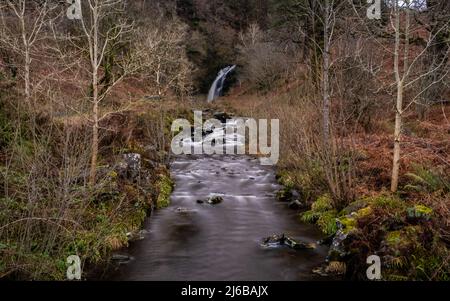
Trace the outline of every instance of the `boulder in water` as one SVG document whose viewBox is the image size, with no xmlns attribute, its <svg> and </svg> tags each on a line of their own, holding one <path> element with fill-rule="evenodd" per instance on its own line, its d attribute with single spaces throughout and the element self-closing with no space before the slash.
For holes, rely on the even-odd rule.
<svg viewBox="0 0 450 301">
<path fill-rule="evenodd" d="M 285 245 L 289 246 L 290 248 L 298 250 L 309 249 L 314 249 L 316 248 L 316 244 L 314 243 L 308 243 L 295 240 L 289 237 L 286 237 L 285 240 Z"/>
<path fill-rule="evenodd" d="M 307 205 L 303 203 L 299 200 L 295 200 L 291 202 L 290 202 L 288 206 L 289 206 L 290 209 L 297 210 L 303 209 L 307 207 Z"/>
<path fill-rule="evenodd" d="M 313 243 L 308 243 L 299 241 L 285 235 L 286 234 L 283 234 L 279 235 L 273 235 L 264 239 L 263 240 L 263 245 L 266 246 L 273 246 L 280 245 L 280 246 L 284 245 L 296 250 L 313 249 L 317 248 L 315 247 L 317 246 Z"/>
<path fill-rule="evenodd" d="M 127 233 L 127 237 L 130 242 L 140 241 L 145 239 L 145 236 L 149 233 L 145 230 L 140 230 L 142 231 L 135 231 Z"/>
<path fill-rule="evenodd" d="M 223 202 L 223 198 L 220 196 L 212 196 L 208 199 L 207 203 L 211 205 L 215 205 L 219 204 Z"/>
<path fill-rule="evenodd" d="M 280 235 L 273 235 L 269 237 L 263 239 L 263 245 L 269 246 L 272 245 L 282 245 L 284 244 L 285 236 L 284 234 Z"/>
</svg>

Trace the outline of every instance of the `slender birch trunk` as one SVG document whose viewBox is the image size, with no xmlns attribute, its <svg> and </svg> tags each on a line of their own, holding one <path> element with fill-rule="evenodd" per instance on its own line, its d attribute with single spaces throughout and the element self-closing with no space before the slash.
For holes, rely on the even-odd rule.
<svg viewBox="0 0 450 301">
<path fill-rule="evenodd" d="M 323 127 L 324 145 L 327 145 L 329 141 L 330 129 L 330 110 L 329 75 L 329 71 L 330 63 L 329 52 L 330 48 L 329 41 L 330 17 L 330 5 L 329 0 L 325 0 L 325 7 L 324 30 L 324 40 L 323 63 L 323 123 Z"/>
</svg>

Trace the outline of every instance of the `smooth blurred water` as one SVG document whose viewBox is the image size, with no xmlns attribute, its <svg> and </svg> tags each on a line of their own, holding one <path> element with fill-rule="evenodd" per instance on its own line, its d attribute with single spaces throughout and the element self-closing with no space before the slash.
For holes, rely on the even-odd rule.
<svg viewBox="0 0 450 301">
<path fill-rule="evenodd" d="M 261 246 L 261 239 L 275 234 L 286 233 L 292 237 L 307 242 L 314 242 L 322 237 L 315 228 L 298 222 L 298 213 L 287 208 L 287 204 L 278 202 L 275 196 L 279 187 L 276 181 L 273 167 L 260 166 L 259 160 L 244 156 L 192 156 L 177 158 L 170 169 L 176 184 L 170 208 L 158 211 L 149 218 L 145 228 L 149 232 L 145 240 L 133 244 L 128 251 L 134 260 L 120 268 L 112 280 L 173 280 L 177 281 L 224 280 L 309 280 L 314 278 L 310 271 L 322 263 L 326 257 L 327 249 L 320 246 L 315 250 L 296 251 L 286 247 L 268 248 Z M 205 200 L 212 194 L 223 195 L 224 201 L 220 205 L 198 204 L 196 200 Z"/>
</svg>

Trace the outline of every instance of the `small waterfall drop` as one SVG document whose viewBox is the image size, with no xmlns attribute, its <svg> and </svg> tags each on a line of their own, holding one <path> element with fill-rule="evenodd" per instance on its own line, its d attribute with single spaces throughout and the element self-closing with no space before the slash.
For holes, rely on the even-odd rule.
<svg viewBox="0 0 450 301">
<path fill-rule="evenodd" d="M 229 66 L 219 71 L 218 76 L 217 76 L 210 89 L 207 100 L 208 102 L 212 102 L 213 101 L 217 98 L 222 95 L 222 94 L 224 83 L 228 74 L 233 71 L 236 67 L 236 65 L 232 65 L 234 66 Z"/>
</svg>

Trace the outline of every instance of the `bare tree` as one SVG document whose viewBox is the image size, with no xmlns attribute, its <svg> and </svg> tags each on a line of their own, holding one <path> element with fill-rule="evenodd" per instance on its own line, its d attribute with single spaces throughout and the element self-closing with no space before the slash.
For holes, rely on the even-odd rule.
<svg viewBox="0 0 450 301">
<path fill-rule="evenodd" d="M 52 5 L 51 1 L 46 0 L 37 2 L 36 1 L 18 0 L 13 1 L 7 0 L 2 4 L 0 4 L 0 16 L 1 20 L 0 35 L 0 48 L 4 47 L 15 53 L 20 59 L 20 73 L 23 78 L 23 93 L 25 97 L 25 102 L 31 109 L 35 109 L 32 99 L 32 92 L 33 88 L 31 76 L 31 66 L 33 57 L 36 53 L 37 45 L 42 38 L 42 33 L 47 23 L 51 13 L 55 10 L 56 6 Z"/>
<path fill-rule="evenodd" d="M 124 18 L 120 17 L 120 12 L 124 10 L 125 0 L 88 0 L 86 4 L 83 8 L 83 15 L 81 18 L 81 22 L 84 39 L 87 45 L 86 49 L 89 54 L 89 69 L 92 92 L 91 91 L 92 114 L 92 151 L 90 173 L 90 184 L 94 185 L 96 181 L 96 174 L 99 150 L 99 123 L 102 118 L 99 107 L 101 102 L 109 93 L 113 87 L 125 77 L 137 69 L 136 65 L 132 63 L 132 60 L 124 60 L 121 66 L 122 72 L 115 78 L 110 79 L 107 87 L 102 90 L 100 80 L 102 72 L 101 67 L 106 55 L 108 48 L 123 37 L 130 34 L 133 29 L 132 25 Z"/>
<path fill-rule="evenodd" d="M 151 85 L 155 87 L 156 92 L 159 97 L 165 96 L 170 90 L 182 95 L 190 94 L 193 85 L 189 79 L 194 67 L 187 57 L 186 48 L 187 26 L 174 17 L 169 21 L 159 18 L 156 20 L 147 20 L 145 26 L 138 30 L 136 48 L 138 58 L 136 58 L 140 63 L 142 70 L 146 77 L 150 79 Z"/>
<path fill-rule="evenodd" d="M 446 56 L 431 69 L 423 70 L 417 68 L 421 59 L 432 46 L 438 34 L 444 30 L 448 30 L 450 24 L 443 24 L 440 28 L 433 32 L 428 33 L 426 40 L 426 44 L 420 50 L 412 51 L 410 41 L 411 37 L 411 33 L 418 31 L 411 26 L 411 16 L 417 8 L 415 1 L 404 1 L 396 0 L 391 2 L 391 25 L 394 31 L 395 36 L 394 57 L 394 71 L 396 87 L 396 112 L 394 136 L 394 150 L 391 189 L 392 192 L 397 192 L 399 184 L 400 165 L 401 157 L 401 148 L 403 121 L 404 113 L 425 93 L 429 90 L 432 85 L 441 81 L 448 72 L 448 70 L 428 86 L 422 87 L 418 91 L 414 91 L 405 106 L 405 93 L 409 90 L 413 90 L 414 85 L 419 85 L 420 81 L 441 68 L 446 61 Z"/>
</svg>

